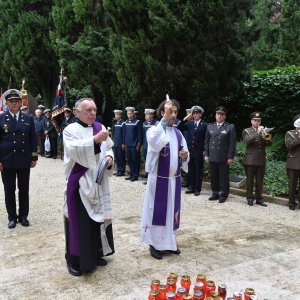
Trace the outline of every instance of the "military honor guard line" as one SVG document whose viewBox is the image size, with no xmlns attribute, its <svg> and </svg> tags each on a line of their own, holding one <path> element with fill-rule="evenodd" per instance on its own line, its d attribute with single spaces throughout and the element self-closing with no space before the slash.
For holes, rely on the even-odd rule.
<svg viewBox="0 0 300 300">
<path fill-rule="evenodd" d="M 11 89 L 2 94 L 8 110 L 0 114 L 0 168 L 5 194 L 5 202 L 8 218 L 8 229 L 14 229 L 18 222 L 23 226 L 29 226 L 29 187 L 30 169 L 36 166 L 39 154 L 48 158 L 57 159 L 57 137 L 61 135 L 66 181 L 65 191 L 64 216 L 66 251 L 65 256 L 68 270 L 71 275 L 79 276 L 107 263 L 104 257 L 115 253 L 114 244 L 109 179 L 113 174 L 113 166 L 116 165 L 114 176 L 121 177 L 126 175 L 126 163 L 128 167 L 127 183 L 139 180 L 141 168 L 141 151 L 145 163 L 146 189 L 140 227 L 140 241 L 149 245 L 150 256 L 160 261 L 167 252 L 178 256 L 181 252 L 176 242 L 176 235 L 180 226 L 182 177 L 185 177 L 187 188 L 185 193 L 198 197 L 201 193 L 204 162 L 208 163 L 210 171 L 211 195 L 208 200 L 223 203 L 227 200 L 229 193 L 229 167 L 234 161 L 236 146 L 236 137 L 235 126 L 226 120 L 227 110 L 222 105 L 215 109 L 215 123 L 206 123 L 203 119 L 204 110 L 199 104 L 186 111 L 186 116 L 182 121 L 178 119 L 179 102 L 167 95 L 156 110 L 149 108 L 144 110 L 145 118 L 143 122 L 137 118 L 135 107 L 126 107 L 127 120 L 123 118 L 124 114 L 122 109 L 115 108 L 112 135 L 102 123 L 97 121 L 97 110 L 94 100 L 90 98 L 83 98 L 77 101 L 73 110 L 64 108 L 64 119 L 59 130 L 53 123 L 51 116 L 52 111 L 41 105 L 36 108 L 34 117 L 27 112 L 27 107 L 22 107 L 21 92 L 15 89 Z M 246 203 L 250 206 L 256 205 L 267 206 L 262 197 L 263 178 L 265 173 L 266 157 L 265 147 L 271 145 L 272 138 L 267 129 L 261 125 L 263 116 L 261 112 L 253 112 L 250 116 L 250 127 L 243 130 L 242 136 L 246 146 L 244 165 L 247 178 L 247 190 Z M 287 132 L 285 136 L 285 143 L 288 150 L 287 169 L 289 189 L 289 209 L 294 210 L 296 206 L 296 191 L 300 176 L 300 115 L 296 115 L 293 121 L 294 129 Z M 95 180 L 98 169 L 104 160 L 107 167 L 100 185 Z M 19 208 L 16 207 L 16 181 L 19 189 Z M 157 120 L 154 116 L 156 111 Z"/>
</svg>

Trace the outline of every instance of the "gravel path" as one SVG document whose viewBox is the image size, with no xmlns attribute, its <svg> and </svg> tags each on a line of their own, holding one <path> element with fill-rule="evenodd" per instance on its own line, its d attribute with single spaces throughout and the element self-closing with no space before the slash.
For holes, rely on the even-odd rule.
<svg viewBox="0 0 300 300">
<path fill-rule="evenodd" d="M 116 253 L 108 259 L 108 266 L 100 267 L 90 274 L 77 278 L 68 274 L 64 258 L 64 240 L 62 211 L 64 183 L 63 164 L 61 160 L 40 158 L 37 167 L 31 172 L 30 228 L 25 228 L 19 225 L 13 230 L 8 230 L 2 183 L 0 189 L 1 200 L 0 205 L 0 299 L 140 299 L 147 299 L 150 282 L 153 278 L 164 281 L 170 272 L 191 275 L 194 281 L 196 273 L 206 273 L 208 278 L 227 285 L 230 296 L 233 291 L 252 286 L 256 291 L 259 299 L 300 299 L 300 210 L 290 211 L 286 207 L 268 203 L 267 208 L 257 206 L 249 207 L 240 196 L 232 196 L 223 204 L 208 201 L 209 191 L 204 189 L 200 197 L 182 194 L 182 209 L 181 226 L 178 236 L 178 245 L 182 251 L 181 256 L 166 255 L 162 261 L 157 261 L 150 257 L 148 247 L 139 243 L 139 226 L 145 188 L 141 180 L 129 184 L 123 177 L 112 177 L 111 186 L 113 213 L 113 225 Z"/>
</svg>

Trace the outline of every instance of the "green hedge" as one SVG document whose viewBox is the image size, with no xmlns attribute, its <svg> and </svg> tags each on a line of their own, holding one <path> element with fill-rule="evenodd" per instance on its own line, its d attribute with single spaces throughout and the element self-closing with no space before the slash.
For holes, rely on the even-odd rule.
<svg viewBox="0 0 300 300">
<path fill-rule="evenodd" d="M 300 113 L 300 67 L 292 66 L 281 68 L 276 68 L 272 70 L 262 71 L 256 71 L 252 72 L 251 78 L 250 82 L 244 83 L 244 89 L 243 94 L 234 97 L 234 99 L 229 100 L 229 114 L 228 119 L 235 124 L 239 138 L 243 129 L 251 126 L 249 116 L 252 111 L 261 111 L 263 114 L 262 125 L 268 127 L 275 127 L 274 134 L 279 136 L 279 139 L 283 140 L 286 131 L 293 129 L 293 124 L 292 120 L 294 116 Z M 286 156 L 286 147 L 282 141 L 279 152 L 274 153 L 276 160 L 285 160 Z"/>
</svg>

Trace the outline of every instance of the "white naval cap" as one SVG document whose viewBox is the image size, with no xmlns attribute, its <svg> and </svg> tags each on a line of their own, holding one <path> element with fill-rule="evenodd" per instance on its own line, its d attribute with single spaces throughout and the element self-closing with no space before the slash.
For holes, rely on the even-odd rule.
<svg viewBox="0 0 300 300">
<path fill-rule="evenodd" d="M 122 110 L 116 109 L 112 112 L 122 114 L 124 112 Z"/>
<path fill-rule="evenodd" d="M 126 107 L 125 109 L 126 111 L 130 111 L 134 112 L 135 110 L 135 108 L 133 107 Z"/>
<path fill-rule="evenodd" d="M 192 112 L 199 112 L 204 113 L 204 109 L 202 107 L 198 106 L 194 106 L 191 108 Z"/>
<path fill-rule="evenodd" d="M 41 109 L 45 109 L 45 106 L 40 104 L 41 105 L 36 106 Z"/>
<path fill-rule="evenodd" d="M 144 112 L 145 114 L 149 113 L 153 113 L 156 111 L 153 109 L 147 108 L 147 110 L 146 108 Z"/>
<path fill-rule="evenodd" d="M 6 91 L 5 91 L 2 96 L 2 98 L 5 98 L 5 100 L 16 99 L 20 99 L 21 101 L 22 96 L 21 92 L 19 90 L 15 89 L 10 89 Z"/>
<path fill-rule="evenodd" d="M 294 123 L 294 127 L 299 128 L 300 128 L 300 118 L 298 118 Z"/>
<path fill-rule="evenodd" d="M 188 114 L 192 112 L 192 109 L 186 109 L 186 113 Z"/>
</svg>

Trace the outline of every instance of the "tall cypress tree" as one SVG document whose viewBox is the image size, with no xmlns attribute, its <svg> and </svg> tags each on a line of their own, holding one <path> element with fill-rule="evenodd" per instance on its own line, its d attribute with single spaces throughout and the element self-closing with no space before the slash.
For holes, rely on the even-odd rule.
<svg viewBox="0 0 300 300">
<path fill-rule="evenodd" d="M 53 97 L 56 83 L 55 75 L 58 71 L 56 57 L 52 48 L 49 36 L 49 29 L 52 25 L 52 20 L 50 16 L 52 1 L 33 0 L 28 2 L 19 0 L 15 1 L 10 0 L 4 1 L 0 0 L 0 29 L 2 36 L 0 43 L 0 59 L 1 63 L 0 76 L 4 80 L 12 77 L 12 87 L 21 88 L 22 77 L 26 77 L 27 86 L 33 95 L 41 94 L 45 103 L 49 104 L 52 102 L 51 98 Z"/>
<path fill-rule="evenodd" d="M 280 30 L 278 46 L 279 50 L 280 58 L 280 65 L 300 65 L 300 55 L 299 51 L 300 47 L 300 18 L 299 1 L 295 0 L 284 0 L 283 3 L 281 18 L 280 23 Z"/>
<path fill-rule="evenodd" d="M 247 78 L 247 67 L 244 57 L 244 46 L 242 40 L 243 27 L 246 21 L 241 19 L 248 13 L 251 1 L 190 1 L 168 0 L 130 1 L 104 0 L 104 7 L 113 24 L 111 38 L 111 49 L 114 59 L 114 69 L 125 97 L 131 96 L 132 103 L 138 103 L 141 99 L 155 106 L 163 97 L 168 92 L 182 102 L 184 107 L 198 102 L 205 103 L 209 106 L 213 106 L 224 97 L 239 90 L 241 80 Z M 194 103 L 189 103 L 192 99 Z"/>
<path fill-rule="evenodd" d="M 79 1 L 55 0 L 52 12 L 56 29 L 52 33 L 52 41 L 61 60 L 61 65 L 65 68 L 65 73 L 68 77 L 69 86 L 74 86 L 78 88 L 90 85 L 94 97 L 99 111 L 102 115 L 104 106 L 106 110 L 111 111 L 112 107 L 112 94 L 111 90 L 114 80 L 114 75 L 112 71 L 112 58 L 108 43 L 109 39 L 109 29 L 102 5 L 102 1 Z M 106 122 L 110 121 L 110 115 L 103 116 L 108 118 Z"/>
</svg>

